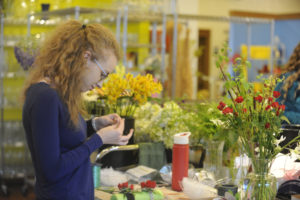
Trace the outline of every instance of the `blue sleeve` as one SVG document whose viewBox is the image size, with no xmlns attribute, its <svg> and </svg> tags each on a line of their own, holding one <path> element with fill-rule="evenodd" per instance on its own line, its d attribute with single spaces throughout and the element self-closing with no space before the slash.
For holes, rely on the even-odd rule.
<svg viewBox="0 0 300 200">
<path fill-rule="evenodd" d="M 34 103 L 30 113 L 31 117 L 31 127 L 34 151 L 36 158 L 35 162 L 42 172 L 43 175 L 46 180 L 51 182 L 55 182 L 66 175 L 72 173 L 83 163 L 88 161 L 90 154 L 102 145 L 102 140 L 97 134 L 93 134 L 90 138 L 80 145 L 73 149 L 62 154 L 60 149 L 59 124 L 59 99 L 57 95 L 50 92 L 48 93 L 43 93 L 43 95 L 39 95 Z"/>
<path fill-rule="evenodd" d="M 299 112 L 291 111 L 285 111 L 284 114 L 289 120 L 291 124 L 300 124 L 300 114 Z"/>
</svg>

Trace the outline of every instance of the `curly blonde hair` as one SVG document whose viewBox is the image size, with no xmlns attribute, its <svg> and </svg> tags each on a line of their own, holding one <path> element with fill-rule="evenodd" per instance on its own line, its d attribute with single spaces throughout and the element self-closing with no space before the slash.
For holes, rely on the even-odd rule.
<svg viewBox="0 0 300 200">
<path fill-rule="evenodd" d="M 46 77 L 50 78 L 52 87 L 57 91 L 61 99 L 67 106 L 70 116 L 71 125 L 75 125 L 75 127 L 79 127 L 79 113 L 84 114 L 84 110 L 82 106 L 81 97 L 82 76 L 87 62 L 84 58 L 84 52 L 88 50 L 91 51 L 94 57 L 100 60 L 105 60 L 108 51 L 113 52 L 117 59 L 119 60 L 120 56 L 120 48 L 115 38 L 110 30 L 99 24 L 94 24 L 84 25 L 78 21 L 74 20 L 70 20 L 58 26 L 49 38 L 44 43 L 36 58 L 31 72 L 25 84 L 23 95 L 24 100 L 29 87 L 33 84 L 38 82 L 42 79 Z"/>
<path fill-rule="evenodd" d="M 287 92 L 296 80 L 297 81 L 300 77 L 300 42 L 299 42 L 289 59 L 289 60 L 285 67 L 283 71 L 283 73 L 294 72 L 284 80 L 284 83 L 282 89 L 284 92 L 284 98 L 285 100 L 287 96 Z M 299 83 L 297 90 L 299 90 L 300 89 L 300 85 Z"/>
</svg>

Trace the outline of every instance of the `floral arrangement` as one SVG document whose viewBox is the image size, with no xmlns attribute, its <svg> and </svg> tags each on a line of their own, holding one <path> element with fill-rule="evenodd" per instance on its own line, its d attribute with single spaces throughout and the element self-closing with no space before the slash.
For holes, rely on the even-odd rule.
<svg viewBox="0 0 300 200">
<path fill-rule="evenodd" d="M 147 103 L 136 110 L 135 117 L 136 121 L 135 126 L 135 141 L 140 142 L 150 141 L 155 142 L 163 142 L 167 148 L 172 148 L 173 144 L 173 135 L 180 132 L 189 131 L 189 130 L 184 121 L 188 116 L 184 111 L 179 105 L 172 101 L 167 101 L 162 106 L 155 104 Z"/>
<path fill-rule="evenodd" d="M 118 187 L 121 194 L 114 194 L 112 195 L 111 199 L 133 199 L 137 198 L 142 199 L 153 199 L 162 200 L 164 197 L 163 193 L 159 190 L 155 190 L 156 186 L 156 182 L 154 181 L 148 180 L 145 182 L 141 182 L 140 184 L 140 188 L 134 188 L 134 185 L 130 184 L 132 185 L 129 186 L 128 182 L 118 184 Z"/>
<path fill-rule="evenodd" d="M 234 76 L 232 76 L 228 73 L 225 73 L 225 67 L 228 63 L 227 48 L 226 44 L 218 56 L 216 63 L 217 66 L 220 70 L 222 77 L 225 82 L 225 89 L 228 96 L 224 96 L 224 101 L 221 101 L 217 107 L 227 119 L 229 126 L 237 136 L 242 145 L 243 151 L 252 160 L 252 168 L 254 172 L 261 175 L 269 173 L 270 168 L 270 164 L 275 157 L 282 149 L 277 142 L 280 136 L 281 129 L 280 131 L 282 121 L 288 121 L 286 117 L 283 114 L 285 107 L 284 105 L 280 105 L 276 100 L 281 95 L 279 91 L 274 91 L 277 82 L 283 81 L 278 78 L 271 76 L 267 79 L 258 78 L 262 80 L 264 87 L 260 91 L 255 91 L 253 83 L 248 82 L 243 73 L 244 67 L 250 67 L 250 63 L 246 60 L 241 58 L 236 58 L 233 66 Z M 265 199 L 274 195 L 266 186 L 265 179 L 261 178 L 255 186 L 253 187 L 255 192 L 252 194 L 258 199 Z M 288 144 L 286 146 L 300 138 L 298 136 Z"/>
<path fill-rule="evenodd" d="M 148 180 L 145 182 L 141 182 L 140 184 L 142 191 L 148 191 L 146 192 L 151 191 L 156 187 L 156 182 L 154 181 Z"/>
<path fill-rule="evenodd" d="M 184 121 L 192 134 L 190 139 L 196 143 L 199 143 L 201 139 L 210 140 L 233 140 L 233 138 L 230 138 L 228 132 L 228 124 L 224 118 L 224 117 L 219 111 L 216 107 L 216 103 L 198 103 L 186 104 L 183 108 L 185 111 L 187 116 Z"/>
<path fill-rule="evenodd" d="M 134 190 L 134 185 L 132 184 L 129 186 L 128 182 L 123 182 L 125 183 L 119 183 L 118 186 L 119 190 L 124 193 L 129 192 Z"/>
<path fill-rule="evenodd" d="M 117 66 L 116 73 L 110 74 L 100 90 L 96 88 L 96 91 L 101 98 L 107 98 L 108 104 L 110 108 L 111 112 L 115 112 L 122 116 L 132 117 L 137 107 L 146 103 L 149 97 L 162 91 L 162 86 L 159 82 L 155 81 L 152 75 L 148 74 L 143 76 L 139 74 L 135 77 L 129 73 L 125 74 L 125 70 L 124 66 Z"/>
</svg>

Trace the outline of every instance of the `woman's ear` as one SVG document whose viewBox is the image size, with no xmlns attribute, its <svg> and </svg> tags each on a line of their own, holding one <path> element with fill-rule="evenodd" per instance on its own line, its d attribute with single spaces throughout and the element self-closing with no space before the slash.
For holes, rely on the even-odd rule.
<svg viewBox="0 0 300 200">
<path fill-rule="evenodd" d="M 84 58 L 87 59 L 91 59 L 92 55 L 90 51 L 84 51 Z"/>
</svg>

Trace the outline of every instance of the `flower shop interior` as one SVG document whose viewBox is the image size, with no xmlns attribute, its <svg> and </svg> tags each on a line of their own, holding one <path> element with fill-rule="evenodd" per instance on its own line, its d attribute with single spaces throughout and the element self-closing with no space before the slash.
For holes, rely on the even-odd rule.
<svg viewBox="0 0 300 200">
<path fill-rule="evenodd" d="M 134 133 L 127 145 L 104 145 L 91 154 L 92 171 L 94 188 L 94 199 L 178 200 L 183 199 L 254 199 L 258 200 L 281 199 L 300 199 L 300 107 L 298 99 L 300 59 L 300 0 L 100 0 L 1 0 L 0 5 L 1 24 L 0 41 L 0 121 L 0 199 L 9 200 L 36 199 L 35 188 L 35 173 L 22 122 L 22 108 L 21 93 L 35 59 L 43 42 L 58 25 L 69 20 L 74 19 L 86 24 L 100 23 L 111 31 L 120 46 L 121 57 L 113 73 L 109 74 L 103 84 L 82 94 L 82 99 L 86 113 L 85 120 L 115 112 L 125 120 L 124 135 L 128 134 L 130 129 L 134 128 Z"/>
</svg>

